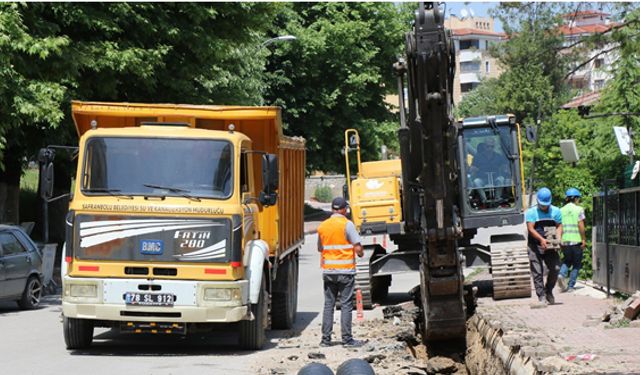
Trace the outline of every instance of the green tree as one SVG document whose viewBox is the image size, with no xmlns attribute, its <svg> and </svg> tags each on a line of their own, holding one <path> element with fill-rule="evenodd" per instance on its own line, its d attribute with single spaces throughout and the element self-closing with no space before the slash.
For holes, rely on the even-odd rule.
<svg viewBox="0 0 640 375">
<path fill-rule="evenodd" d="M 256 104 L 261 102 L 261 94 L 266 84 L 261 72 L 264 66 L 266 54 L 258 47 L 272 27 L 271 21 L 285 4 L 273 3 L 181 3 L 169 4 L 139 3 L 0 3 L 0 125 L 1 149 L 13 151 L 0 156 L 0 163 L 6 167 L 0 177 L 10 194 L 0 201 L 15 202 L 23 160 L 34 156 L 38 148 L 47 143 L 75 143 L 75 133 L 69 114 L 70 99 L 91 100 L 206 103 L 225 104 Z M 4 219 L 18 222 L 17 209 L 12 209 L 16 214 Z"/>
<path fill-rule="evenodd" d="M 379 147 L 382 143 L 394 148 L 397 143 L 397 120 L 384 100 L 387 94 L 395 93 L 397 84 L 391 67 L 400 53 L 404 33 L 410 29 L 407 14 L 402 12 L 402 8 L 390 3 L 294 3 L 278 20 L 282 34 L 291 34 L 299 38 L 296 42 L 274 48 L 267 67 L 272 79 L 267 95 L 268 103 L 283 106 L 287 134 L 303 135 L 307 140 L 307 169 L 343 172 L 344 168 L 340 152 L 344 144 L 344 129 L 354 128 L 360 132 L 364 161 L 379 158 Z"/>
</svg>

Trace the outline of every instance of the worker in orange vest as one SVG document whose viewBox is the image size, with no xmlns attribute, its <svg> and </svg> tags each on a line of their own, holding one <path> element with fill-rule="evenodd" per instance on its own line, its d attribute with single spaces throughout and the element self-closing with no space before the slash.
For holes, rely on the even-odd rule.
<svg viewBox="0 0 640 375">
<path fill-rule="evenodd" d="M 362 346 L 364 342 L 354 339 L 352 335 L 352 320 L 353 300 L 355 285 L 356 261 L 355 257 L 356 253 L 361 258 L 364 254 L 360 237 L 353 222 L 347 219 L 347 202 L 341 196 L 332 200 L 333 215 L 318 226 L 318 250 L 321 254 L 321 264 L 323 275 L 324 292 L 325 300 L 323 314 L 321 346 L 330 346 L 333 327 L 333 318 L 336 299 L 340 294 L 341 312 L 341 325 L 342 345 L 346 347 L 353 347 Z"/>
</svg>

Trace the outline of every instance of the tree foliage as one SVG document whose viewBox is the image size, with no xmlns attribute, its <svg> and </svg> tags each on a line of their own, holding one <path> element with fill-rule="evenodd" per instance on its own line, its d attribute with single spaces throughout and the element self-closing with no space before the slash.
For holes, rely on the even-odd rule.
<svg viewBox="0 0 640 375">
<path fill-rule="evenodd" d="M 344 171 L 341 153 L 344 142 L 344 130 L 355 127 L 361 134 L 364 160 L 377 159 L 379 155 L 379 146 L 384 143 L 392 148 L 397 144 L 397 122 L 384 100 L 385 96 L 396 91 L 395 79 L 391 68 L 401 50 L 404 32 L 410 29 L 406 14 L 392 3 L 292 3 L 289 12 L 280 17 L 281 34 L 297 35 L 298 41 L 274 49 L 267 69 L 273 73 L 270 88 L 267 95 L 268 103 L 284 107 L 284 119 L 289 134 L 302 135 L 307 139 L 307 170 Z"/>
<path fill-rule="evenodd" d="M 25 3 L 6 3 L 0 5 L 0 97 L 0 135 L 12 128 L 36 127 L 55 130 L 60 124 L 71 125 L 68 111 L 70 99 L 124 101 L 174 102 L 231 104 L 258 104 L 265 82 L 260 74 L 266 57 L 258 48 L 271 26 L 270 21 L 283 5 L 272 3 L 227 3 L 205 4 L 186 3 L 166 4 L 140 3 Z M 11 138 L 2 144 L 11 144 Z"/>
</svg>

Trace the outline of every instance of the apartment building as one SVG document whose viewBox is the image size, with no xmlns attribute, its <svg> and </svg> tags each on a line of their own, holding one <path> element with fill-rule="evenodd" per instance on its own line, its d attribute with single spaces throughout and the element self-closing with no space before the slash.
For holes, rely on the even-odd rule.
<svg viewBox="0 0 640 375">
<path fill-rule="evenodd" d="M 459 17 L 452 15 L 445 20 L 445 27 L 452 29 L 452 37 L 456 53 L 456 70 L 453 93 L 454 103 L 458 104 L 464 95 L 476 88 L 483 79 L 487 78 L 498 77 L 502 71 L 496 60 L 489 53 L 489 49 L 492 44 L 502 42 L 507 36 L 503 33 L 494 31 L 494 20 L 490 17 Z"/>
<path fill-rule="evenodd" d="M 612 45 L 608 44 L 603 44 L 588 52 L 584 60 L 591 60 L 574 72 L 568 79 L 569 83 L 571 87 L 577 89 L 579 94 L 587 94 L 591 92 L 601 90 L 604 86 L 612 77 L 612 68 L 613 64 L 618 57 L 616 51 L 606 52 L 611 49 Z M 561 26 L 559 31 L 564 37 L 564 43 L 565 47 L 573 46 L 581 40 L 590 36 L 596 33 L 603 33 L 607 31 L 615 25 L 609 14 L 595 10 L 589 10 L 570 13 L 563 16 L 565 23 Z M 576 62 L 575 67 L 577 68 L 581 62 Z"/>
</svg>

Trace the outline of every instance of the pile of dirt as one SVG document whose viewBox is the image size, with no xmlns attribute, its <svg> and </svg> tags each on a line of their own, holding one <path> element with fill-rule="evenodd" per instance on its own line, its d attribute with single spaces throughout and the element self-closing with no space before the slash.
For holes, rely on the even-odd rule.
<svg viewBox="0 0 640 375">
<path fill-rule="evenodd" d="M 411 302 L 385 307 L 383 311 L 384 318 L 360 321 L 354 320 L 353 333 L 358 340 L 368 340 L 364 346 L 357 348 L 344 348 L 337 342 L 329 347 L 320 347 L 320 324 L 308 327 L 297 335 L 283 339 L 279 339 L 275 349 L 261 352 L 255 368 L 257 374 L 266 375 L 282 375 L 295 374 L 305 365 L 314 362 L 323 363 L 335 371 L 340 364 L 351 358 L 360 358 L 370 363 L 377 375 L 467 374 L 466 368 L 462 362 L 443 357 L 428 358 L 427 350 L 416 333 L 415 319 L 420 310 Z M 335 321 L 333 327 L 339 327 L 339 322 Z"/>
</svg>

